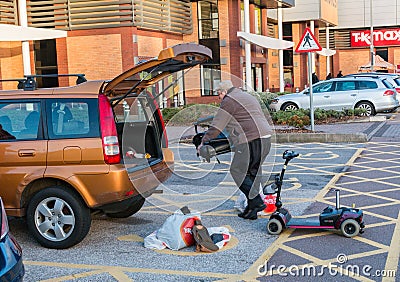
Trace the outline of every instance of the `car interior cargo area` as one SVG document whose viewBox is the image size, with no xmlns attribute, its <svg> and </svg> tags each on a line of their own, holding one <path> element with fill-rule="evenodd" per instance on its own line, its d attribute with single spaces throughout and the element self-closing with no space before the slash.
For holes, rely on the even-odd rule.
<svg viewBox="0 0 400 282">
<path fill-rule="evenodd" d="M 117 129 L 119 140 L 120 150 L 123 155 L 121 159 L 124 163 L 131 164 L 147 164 L 162 158 L 162 152 L 160 149 L 158 134 L 153 122 L 140 122 L 135 122 L 117 123 Z"/>
</svg>

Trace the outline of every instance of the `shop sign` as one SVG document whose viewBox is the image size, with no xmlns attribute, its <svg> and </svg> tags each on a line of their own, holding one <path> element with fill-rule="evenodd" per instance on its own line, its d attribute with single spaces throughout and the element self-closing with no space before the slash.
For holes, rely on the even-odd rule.
<svg viewBox="0 0 400 282">
<path fill-rule="evenodd" d="M 400 28 L 395 29 L 381 29 L 373 31 L 373 41 L 374 39 L 373 46 L 381 46 L 400 45 Z M 363 30 L 359 31 L 351 31 L 351 47 L 366 47 L 371 45 L 370 30 Z"/>
</svg>

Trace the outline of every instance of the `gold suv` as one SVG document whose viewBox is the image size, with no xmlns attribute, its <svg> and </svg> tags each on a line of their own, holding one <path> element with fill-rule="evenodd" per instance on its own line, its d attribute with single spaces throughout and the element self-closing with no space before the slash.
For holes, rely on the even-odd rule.
<svg viewBox="0 0 400 282">
<path fill-rule="evenodd" d="M 36 89 L 33 77 L 28 77 L 20 83 L 24 85 L 25 89 L 0 92 L 0 196 L 4 202 L 8 216 L 25 217 L 31 233 L 41 245 L 50 248 L 62 249 L 70 247 L 82 241 L 90 229 L 92 212 L 100 211 L 111 217 L 128 217 L 139 211 L 145 202 L 145 198 L 151 195 L 160 183 L 168 179 L 172 173 L 173 165 L 173 154 L 168 148 L 163 119 L 156 102 L 157 98 L 152 85 L 173 73 L 202 63 L 211 58 L 211 50 L 201 45 L 191 43 L 176 45 L 161 51 L 157 57 L 136 66 L 108 82 L 102 81 L 89 81 L 70 87 Z"/>
</svg>

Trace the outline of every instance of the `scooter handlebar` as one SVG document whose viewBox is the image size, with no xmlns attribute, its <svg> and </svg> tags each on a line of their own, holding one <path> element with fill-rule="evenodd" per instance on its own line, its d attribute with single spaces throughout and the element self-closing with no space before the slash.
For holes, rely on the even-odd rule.
<svg viewBox="0 0 400 282">
<path fill-rule="evenodd" d="M 291 150 L 286 150 L 283 154 L 283 159 L 288 160 L 290 160 L 294 158 L 299 156 L 299 153 L 296 152 Z"/>
</svg>

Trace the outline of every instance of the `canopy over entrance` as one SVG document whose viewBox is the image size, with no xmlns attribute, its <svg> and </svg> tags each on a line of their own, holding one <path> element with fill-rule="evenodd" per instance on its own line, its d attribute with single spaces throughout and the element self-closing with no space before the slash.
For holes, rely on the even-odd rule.
<svg viewBox="0 0 400 282">
<path fill-rule="evenodd" d="M 250 33 L 242 32 L 238 31 L 240 32 L 237 32 L 237 36 L 258 46 L 270 49 L 286 49 L 291 48 L 294 46 L 294 42 L 290 41 L 282 40 L 266 36 L 259 35 Z"/>
<path fill-rule="evenodd" d="M 26 27 L 8 24 L 0 24 L 0 41 L 23 41 L 40 40 L 67 37 L 67 31 L 63 31 L 50 29 Z"/>
<path fill-rule="evenodd" d="M 378 55 L 374 55 L 374 70 L 392 70 L 396 69 L 395 65 L 392 64 L 386 61 L 381 57 Z M 371 62 L 368 63 L 359 67 L 359 70 L 362 71 L 370 70 L 371 68 Z"/>
</svg>

